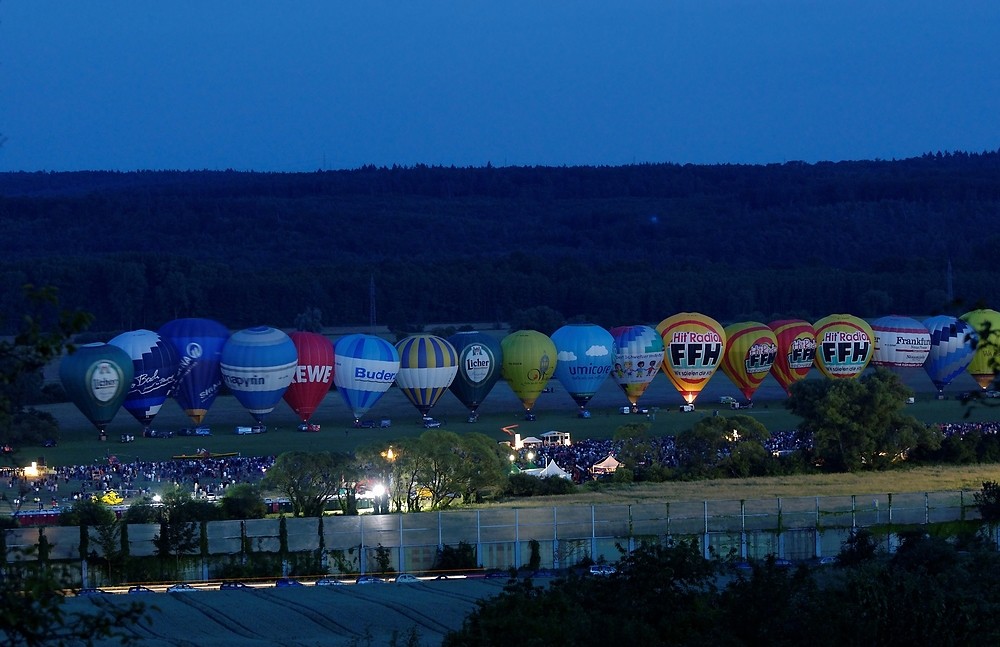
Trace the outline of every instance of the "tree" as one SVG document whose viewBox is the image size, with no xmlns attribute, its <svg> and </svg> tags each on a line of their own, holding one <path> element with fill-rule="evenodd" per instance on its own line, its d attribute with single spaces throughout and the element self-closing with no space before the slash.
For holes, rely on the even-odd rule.
<svg viewBox="0 0 1000 647">
<path fill-rule="evenodd" d="M 240 483 L 231 486 L 226 489 L 221 501 L 223 516 L 227 519 L 260 519 L 265 517 L 267 511 L 261 495 L 261 489 L 258 484 Z"/>
<path fill-rule="evenodd" d="M 188 491 L 180 486 L 174 486 L 165 490 L 162 496 L 162 506 L 157 509 L 159 528 L 158 534 L 154 536 L 153 541 L 157 554 L 164 559 L 172 557 L 177 562 L 181 555 L 195 553 L 199 547 L 198 523 L 203 515 L 202 506 L 192 500 Z"/>
<path fill-rule="evenodd" d="M 1000 483 L 993 481 L 983 481 L 981 491 L 974 494 L 974 499 L 980 513 L 981 519 L 993 525 L 1000 521 Z"/>
<path fill-rule="evenodd" d="M 337 497 L 340 489 L 345 482 L 345 471 L 349 470 L 350 466 L 346 456 L 341 454 L 337 459 L 329 452 L 313 452 L 293 451 L 280 454 L 262 481 L 262 488 L 277 490 L 286 496 L 291 503 L 294 517 L 317 517 L 322 515 L 327 502 Z"/>
<path fill-rule="evenodd" d="M 805 380 L 793 384 L 786 406 L 803 419 L 801 430 L 813 435 L 814 458 L 828 471 L 847 471 L 884 469 L 906 459 L 910 451 L 919 446 L 936 449 L 941 439 L 913 417 L 902 412 L 906 399 L 913 394 L 895 374 L 882 367 L 873 372 L 857 380 L 847 379 Z"/>
</svg>

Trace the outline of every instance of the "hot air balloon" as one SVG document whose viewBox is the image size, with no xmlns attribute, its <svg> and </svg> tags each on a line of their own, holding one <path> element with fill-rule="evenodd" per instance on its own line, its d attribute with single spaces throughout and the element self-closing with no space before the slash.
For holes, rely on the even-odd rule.
<svg viewBox="0 0 1000 647">
<path fill-rule="evenodd" d="M 814 325 L 817 343 L 816 365 L 822 374 L 829 378 L 838 379 L 846 379 L 857 378 L 868 365 L 874 352 L 873 333 L 870 325 L 860 318 L 847 314 L 834 314 L 817 321 Z"/>
<path fill-rule="evenodd" d="M 978 344 L 974 355 L 967 370 L 984 391 L 990 388 L 1000 367 L 998 363 L 998 347 L 1000 347 L 1000 312 L 990 309 L 978 309 L 962 314 L 961 319 L 969 323 L 978 335 Z"/>
<path fill-rule="evenodd" d="M 92 424 L 98 429 L 101 441 L 106 439 L 106 428 L 124 403 L 134 376 L 133 362 L 129 355 L 119 347 L 101 343 L 81 345 L 72 353 L 62 358 L 59 370 L 60 381 L 69 398 Z"/>
<path fill-rule="evenodd" d="M 925 370 L 938 390 L 938 399 L 943 398 L 944 388 L 967 369 L 974 356 L 978 342 L 978 335 L 968 322 L 945 314 L 926 319 L 922 322 L 929 332 L 931 341 L 929 354 L 924 366 Z"/>
<path fill-rule="evenodd" d="M 300 418 L 306 424 L 330 389 L 334 378 L 334 351 L 332 342 L 320 333 L 297 331 L 291 334 L 290 338 L 297 352 L 298 363 L 291 382 L 284 394 L 283 398 Z"/>
<path fill-rule="evenodd" d="M 703 314 L 686 312 L 674 315 L 660 322 L 657 329 L 662 338 L 665 350 L 663 369 L 670 381 L 688 404 L 693 404 L 699 394 L 722 362 L 725 351 L 726 341 L 725 330 L 717 321 Z"/>
<path fill-rule="evenodd" d="M 360 424 L 360 419 L 390 387 L 396 378 L 400 368 L 399 354 L 392 344 L 377 336 L 362 334 L 352 334 L 339 339 L 335 345 L 335 358 L 334 381 L 339 393 L 352 411 L 356 426 Z"/>
<path fill-rule="evenodd" d="M 551 340 L 555 346 L 557 361 L 554 375 L 578 405 L 580 417 L 590 417 L 586 407 L 611 372 L 613 356 L 612 351 L 614 340 L 609 332 L 602 327 L 592 324 L 570 324 L 560 328 L 552 334 Z"/>
<path fill-rule="evenodd" d="M 395 382 L 424 418 L 452 383 L 458 371 L 458 355 L 454 347 L 443 338 L 428 334 L 420 334 L 407 337 L 396 344 L 400 365 Z"/>
<path fill-rule="evenodd" d="M 637 403 L 659 370 L 664 356 L 663 340 L 655 329 L 644 325 L 614 327 L 610 331 L 613 340 L 612 351 L 612 379 L 621 387 L 632 406 L 633 413 L 638 411 Z"/>
<path fill-rule="evenodd" d="M 297 354 L 294 342 L 283 332 L 272 327 L 260 326 L 245 329 L 234 333 L 224 346 L 221 359 L 221 370 L 224 382 L 237 399 L 258 423 L 263 423 L 265 416 L 273 410 L 292 381 L 297 365 Z"/>
<path fill-rule="evenodd" d="M 525 420 L 534 420 L 534 415 L 531 411 L 537 399 L 554 373 L 557 361 L 555 346 L 550 338 L 542 333 L 532 330 L 521 330 L 510 334 L 501 341 L 502 357 L 502 374 L 517 397 L 521 400 L 526 412 Z"/>
<path fill-rule="evenodd" d="M 777 340 L 773 331 L 766 325 L 756 322 L 741 322 L 725 327 L 726 349 L 721 368 L 737 387 L 748 401 L 752 401 L 753 395 L 770 372 L 778 353 Z"/>
<path fill-rule="evenodd" d="M 160 328 L 159 335 L 173 347 L 179 358 L 177 381 L 172 394 L 184 411 L 195 424 L 201 424 L 222 387 L 222 376 L 220 366 L 222 350 L 230 335 L 229 330 L 220 323 L 209 319 L 193 318 L 183 318 L 169 322 Z"/>
<path fill-rule="evenodd" d="M 458 332 L 447 339 L 458 353 L 458 372 L 449 389 L 470 412 L 468 422 L 475 422 L 478 418 L 477 410 L 501 376 L 502 355 L 499 342 L 492 336 L 478 331 Z"/>
<path fill-rule="evenodd" d="M 134 373 L 131 385 L 123 405 L 147 430 L 168 396 L 172 393 L 175 386 L 179 363 L 178 356 L 172 345 L 164 340 L 156 332 L 141 329 L 123 333 L 110 340 L 109 344 L 116 346 L 128 353 L 132 360 Z"/>
<path fill-rule="evenodd" d="M 892 315 L 880 318 L 871 323 L 874 339 L 874 353 L 871 361 L 872 365 L 894 368 L 918 367 L 923 366 L 930 352 L 931 344 L 931 336 L 925 325 L 912 318 Z"/>
<path fill-rule="evenodd" d="M 814 363 L 817 345 L 815 330 L 811 323 L 801 320 L 777 320 L 767 325 L 775 334 L 778 351 L 770 373 L 787 394 L 792 384 L 806 377 Z"/>
</svg>

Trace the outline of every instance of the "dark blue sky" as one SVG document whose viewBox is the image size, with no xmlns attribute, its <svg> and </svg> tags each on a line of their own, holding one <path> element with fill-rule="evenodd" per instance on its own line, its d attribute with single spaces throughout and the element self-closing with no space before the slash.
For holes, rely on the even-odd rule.
<svg viewBox="0 0 1000 647">
<path fill-rule="evenodd" d="M 376 165 L 617 165 L 635 162 L 754 163 L 908 157 L 939 150 L 983 151 L 1000 148 L 1000 2 L 895 0 L 670 0 L 625 2 L 536 0 L 424 2 L 127 1 L 55 2 L 44 0 L 7 0 L 0 5 L 0 132 L 8 139 L 0 151 L 0 170 L 157 169 L 239 169 L 305 171 Z"/>
</svg>

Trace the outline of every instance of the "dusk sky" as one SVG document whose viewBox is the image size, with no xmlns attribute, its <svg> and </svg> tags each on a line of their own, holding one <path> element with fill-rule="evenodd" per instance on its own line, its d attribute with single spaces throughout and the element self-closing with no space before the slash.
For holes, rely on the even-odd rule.
<svg viewBox="0 0 1000 647">
<path fill-rule="evenodd" d="M 227 169 L 277 171 L 356 168 L 362 165 L 617 165 L 646 162 L 753 163 L 911 157 L 930 151 L 978 151 L 1000 149 L 1000 1 L 891 0 L 682 0 L 634 1 L 546 0 L 390 2 L 179 0 L 174 2 L 6 0 L 0 3 L 0 155 L 0 170 Z"/>
</svg>

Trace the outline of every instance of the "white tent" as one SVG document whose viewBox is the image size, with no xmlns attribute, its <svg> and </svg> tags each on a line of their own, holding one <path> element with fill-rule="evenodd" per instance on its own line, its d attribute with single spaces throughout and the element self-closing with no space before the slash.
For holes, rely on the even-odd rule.
<svg viewBox="0 0 1000 647">
<path fill-rule="evenodd" d="M 621 463 L 610 454 L 604 459 L 590 467 L 590 472 L 596 476 L 610 474 L 614 473 Z"/>
<path fill-rule="evenodd" d="M 538 477 L 544 479 L 544 478 L 557 477 L 572 480 L 571 474 L 567 472 L 557 465 L 554 460 L 549 460 L 545 467 L 527 470 L 524 470 L 523 473 Z"/>
</svg>

